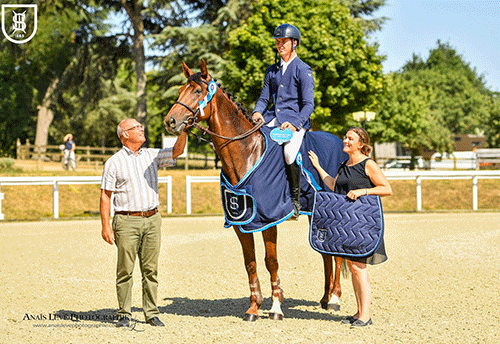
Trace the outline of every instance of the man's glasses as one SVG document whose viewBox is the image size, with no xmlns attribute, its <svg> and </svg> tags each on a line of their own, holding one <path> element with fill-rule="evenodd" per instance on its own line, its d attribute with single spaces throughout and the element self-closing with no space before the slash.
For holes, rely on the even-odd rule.
<svg viewBox="0 0 500 344">
<path fill-rule="evenodd" d="M 124 132 L 135 129 L 138 130 L 143 130 L 144 128 L 144 126 L 140 124 L 137 124 L 127 129 L 123 130 L 123 132 Z"/>
</svg>

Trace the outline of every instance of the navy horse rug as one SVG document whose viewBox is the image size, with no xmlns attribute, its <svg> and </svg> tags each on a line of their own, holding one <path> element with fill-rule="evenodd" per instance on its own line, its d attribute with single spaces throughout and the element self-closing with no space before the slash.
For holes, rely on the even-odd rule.
<svg viewBox="0 0 500 344">
<path fill-rule="evenodd" d="M 321 253 L 349 258 L 361 258 L 370 256 L 376 251 L 383 237 L 384 225 L 382 208 L 379 196 L 371 195 L 359 197 L 355 202 L 346 196 L 330 192 L 321 191 L 316 193 L 310 229 L 310 243 L 313 249 Z"/>
<path fill-rule="evenodd" d="M 221 169 L 221 197 L 225 218 L 225 228 L 236 225 L 241 232 L 248 233 L 261 231 L 284 221 L 293 215 L 293 209 L 286 172 L 282 146 L 269 138 L 271 128 L 264 127 L 260 129 L 266 140 L 266 148 L 264 153 L 257 163 L 252 168 L 236 185 L 231 185 Z M 342 140 L 330 133 L 318 132 L 306 132 L 297 161 L 302 167 L 301 190 L 301 203 L 302 207 L 301 214 L 311 214 L 314 202 L 314 194 L 325 187 L 317 172 L 309 161 L 307 151 L 312 150 L 317 154 L 325 170 L 331 175 L 335 176 L 341 163 L 347 159 L 347 154 L 342 151 L 343 147 Z"/>
</svg>

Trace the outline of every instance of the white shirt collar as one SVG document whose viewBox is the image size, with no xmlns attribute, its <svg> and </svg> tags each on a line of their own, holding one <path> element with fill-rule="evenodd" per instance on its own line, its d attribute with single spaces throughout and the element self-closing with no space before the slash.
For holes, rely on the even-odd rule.
<svg viewBox="0 0 500 344">
<path fill-rule="evenodd" d="M 280 62 L 282 72 L 282 76 L 284 74 L 288 66 L 297 56 L 297 54 L 295 54 L 288 62 L 284 62 L 284 61 L 282 58 Z"/>
</svg>

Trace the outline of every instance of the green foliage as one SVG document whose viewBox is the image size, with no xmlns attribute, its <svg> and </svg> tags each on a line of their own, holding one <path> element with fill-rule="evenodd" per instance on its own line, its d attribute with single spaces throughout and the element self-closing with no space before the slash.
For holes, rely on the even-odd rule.
<svg viewBox="0 0 500 344">
<path fill-rule="evenodd" d="M 378 18 L 371 17 L 368 19 L 362 17 L 371 14 L 386 4 L 386 0 L 342 0 L 340 1 L 348 7 L 353 18 L 362 26 L 366 33 L 369 33 L 380 30 L 382 25 L 388 18 L 384 17 Z"/>
<path fill-rule="evenodd" d="M 485 130 L 485 134 L 487 138 L 487 141 L 490 147 L 495 148 L 499 148 L 500 146 L 500 95 L 499 91 L 491 95 L 490 105 L 490 113 L 488 117 L 488 124 L 484 126 Z"/>
<path fill-rule="evenodd" d="M 275 43 L 272 37 L 275 28 L 282 23 L 288 22 L 298 27 L 301 32 L 302 40 L 297 52 L 300 58 L 312 67 L 315 79 L 315 110 L 312 116 L 314 128 L 342 134 L 348 122 L 347 115 L 352 112 L 376 107 L 382 94 L 385 81 L 381 63 L 382 59 L 377 53 L 377 47 L 368 44 L 365 39 L 363 29 L 355 22 L 348 9 L 338 1 L 322 0 L 282 0 L 276 1 L 262 0 L 257 2 L 254 12 L 243 25 L 229 34 L 230 49 L 226 55 L 227 63 L 222 78 L 231 90 L 237 90 L 236 95 L 249 108 L 253 107 L 260 94 L 266 68 L 275 61 Z"/>
<path fill-rule="evenodd" d="M 12 55 L 6 50 L 0 52 L 0 141 L 2 144 L 0 147 L 0 156 L 14 156 L 17 138 L 23 138 L 23 144 L 26 138 L 32 137 L 31 131 L 35 124 L 34 119 L 36 115 L 33 105 L 36 96 L 34 90 L 30 85 L 29 76 L 28 78 L 29 69 L 27 65 L 18 66 Z"/>
<path fill-rule="evenodd" d="M 15 168 L 14 166 L 15 164 L 15 160 L 12 158 L 0 158 L 0 173 L 18 173 L 22 171 L 22 168 Z"/>
<path fill-rule="evenodd" d="M 387 91 L 375 120 L 369 124 L 369 132 L 374 142 L 398 142 L 404 147 L 413 151 L 415 156 L 421 148 L 432 150 L 447 151 L 452 150 L 451 141 L 451 132 L 441 122 L 442 114 L 435 110 L 431 110 L 429 104 L 435 99 L 435 94 L 429 89 L 420 85 L 411 78 L 405 75 L 393 73 L 389 75 Z"/>
<path fill-rule="evenodd" d="M 490 143 L 497 142 L 500 138 L 494 134 L 499 130 L 494 128 L 491 123 L 498 123 L 498 115 L 491 92 L 486 89 L 484 78 L 475 71 L 448 43 L 443 44 L 438 40 L 437 47 L 431 50 L 428 59 L 424 61 L 421 57 L 414 55 L 399 72 L 391 75 L 391 80 L 383 103 L 374 123 L 370 123 L 370 131 L 377 141 L 389 142 L 396 141 L 416 153 L 424 149 L 440 151 L 453 151 L 453 134 L 473 134 L 477 131 L 487 131 L 491 136 Z"/>
</svg>

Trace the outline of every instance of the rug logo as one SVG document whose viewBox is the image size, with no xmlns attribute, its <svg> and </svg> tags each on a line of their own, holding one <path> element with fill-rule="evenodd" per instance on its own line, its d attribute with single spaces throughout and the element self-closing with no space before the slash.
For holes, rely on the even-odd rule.
<svg viewBox="0 0 500 344">
<path fill-rule="evenodd" d="M 10 41 L 16 44 L 22 44 L 31 40 L 34 36 L 37 30 L 37 5 L 31 4 L 16 4 L 14 5 L 9 4 L 5 5 L 2 5 L 2 31 L 5 37 Z"/>
</svg>

